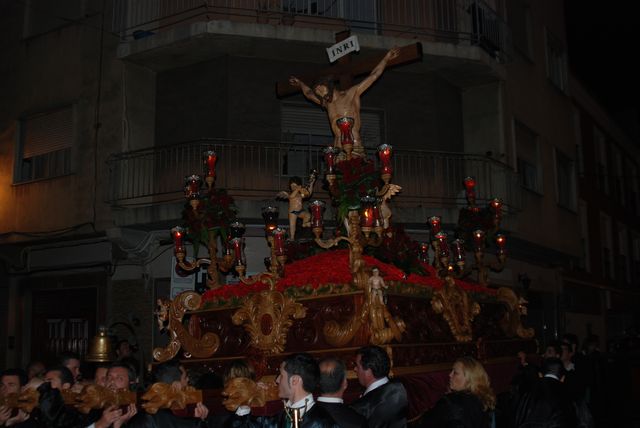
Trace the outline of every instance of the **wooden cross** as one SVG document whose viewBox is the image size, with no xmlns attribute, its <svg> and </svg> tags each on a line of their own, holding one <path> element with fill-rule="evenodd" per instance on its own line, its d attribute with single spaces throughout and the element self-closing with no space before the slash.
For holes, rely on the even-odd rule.
<svg viewBox="0 0 640 428">
<path fill-rule="evenodd" d="M 337 64 L 312 75 L 308 75 L 296 76 L 302 81 L 311 87 L 318 78 L 325 76 L 333 76 L 334 80 L 339 80 L 341 90 L 345 90 L 352 86 L 354 78 L 358 76 L 370 73 L 373 69 L 381 60 L 383 56 L 374 56 L 358 62 L 352 62 L 351 55 L 345 55 L 338 60 Z M 386 68 L 396 65 L 402 64 L 406 64 L 422 59 L 422 47 L 420 43 L 415 43 L 399 49 L 399 56 L 388 63 Z M 284 81 L 280 81 L 276 83 L 276 92 L 278 97 L 282 97 L 292 95 L 300 91 L 300 89 L 290 85 L 288 78 Z M 336 34 L 336 43 L 344 40 L 350 36 L 350 32 L 347 30 Z"/>
</svg>

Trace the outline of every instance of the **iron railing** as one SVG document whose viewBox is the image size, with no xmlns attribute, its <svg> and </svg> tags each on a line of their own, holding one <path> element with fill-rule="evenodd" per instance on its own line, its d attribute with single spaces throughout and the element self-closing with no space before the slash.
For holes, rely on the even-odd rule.
<svg viewBox="0 0 640 428">
<path fill-rule="evenodd" d="M 280 25 L 342 30 L 347 28 L 355 32 L 411 38 L 420 38 L 453 43 L 466 42 L 480 46 L 499 60 L 509 59 L 512 48 L 510 30 L 502 18 L 483 0 L 135 0 L 114 0 L 112 31 L 120 36 L 125 41 L 150 35 L 182 23 L 213 20 L 223 20 L 265 23 Z"/>
<path fill-rule="evenodd" d="M 272 197 L 279 191 L 287 188 L 289 178 L 294 175 L 305 176 L 312 169 L 318 170 L 323 177 L 324 165 L 321 146 L 300 145 L 281 142 L 211 139 L 157 147 L 112 155 L 108 161 L 109 171 L 109 187 L 108 202 L 114 206 L 149 205 L 162 202 L 180 200 L 185 176 L 203 171 L 202 153 L 207 150 L 215 150 L 218 155 L 216 174 L 216 187 L 227 189 L 231 195 L 264 199 Z M 393 161 L 393 182 L 402 186 L 402 197 L 396 199 L 403 203 L 427 206 L 452 206 L 464 204 L 463 178 L 471 175 L 477 179 L 477 198 L 479 203 L 483 203 L 494 197 L 501 197 L 512 210 L 518 210 L 521 205 L 517 174 L 506 165 L 481 155 L 407 150 L 394 150 Z"/>
</svg>

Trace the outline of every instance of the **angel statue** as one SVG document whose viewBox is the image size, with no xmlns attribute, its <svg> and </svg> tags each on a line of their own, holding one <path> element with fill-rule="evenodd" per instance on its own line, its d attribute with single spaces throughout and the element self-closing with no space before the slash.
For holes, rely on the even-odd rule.
<svg viewBox="0 0 640 428">
<path fill-rule="evenodd" d="M 276 197 L 279 199 L 289 199 L 289 215 L 289 233 L 291 241 L 295 239 L 296 223 L 298 218 L 302 219 L 302 227 L 311 227 L 311 218 L 310 213 L 303 209 L 303 200 L 309 198 L 312 194 L 318 171 L 312 170 L 310 174 L 308 185 L 303 186 L 301 178 L 297 176 L 291 177 L 289 181 L 290 192 L 282 191 L 278 193 Z"/>
<path fill-rule="evenodd" d="M 401 186 L 394 184 L 390 183 L 384 185 L 381 190 L 377 191 L 376 194 L 380 199 L 380 217 L 381 215 L 383 229 L 388 229 L 390 225 L 390 220 L 392 213 L 391 209 L 388 203 L 391 197 L 395 195 L 401 191 Z"/>
</svg>

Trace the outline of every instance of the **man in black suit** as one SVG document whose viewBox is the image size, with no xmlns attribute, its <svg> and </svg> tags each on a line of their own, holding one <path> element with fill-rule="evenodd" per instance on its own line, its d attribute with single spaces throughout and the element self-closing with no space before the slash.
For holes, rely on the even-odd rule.
<svg viewBox="0 0 640 428">
<path fill-rule="evenodd" d="M 366 426 L 366 420 L 363 416 L 344 404 L 343 395 L 348 386 L 345 363 L 341 360 L 337 358 L 326 358 L 319 362 L 320 374 L 319 387 L 320 395 L 317 399 L 317 405 L 323 407 L 327 410 L 337 425 L 343 428 L 360 428 Z"/>
<path fill-rule="evenodd" d="M 577 426 L 576 412 L 572 401 L 564 384 L 565 371 L 562 360 L 556 358 L 546 358 L 543 363 L 542 372 L 543 377 L 538 381 L 531 391 L 522 394 L 517 398 L 514 414 L 514 420 L 512 426 L 516 427 L 543 426 L 552 426 L 560 428 L 568 428 Z"/>
<path fill-rule="evenodd" d="M 385 350 L 378 346 L 371 345 L 360 348 L 356 353 L 356 362 L 355 371 L 361 385 L 366 388 L 362 396 L 352 403 L 351 407 L 366 418 L 368 427 L 373 428 L 395 428 L 406 427 L 406 418 L 408 407 L 407 393 L 403 385 L 399 382 L 390 381 L 388 377 L 390 369 L 390 360 Z"/>
</svg>

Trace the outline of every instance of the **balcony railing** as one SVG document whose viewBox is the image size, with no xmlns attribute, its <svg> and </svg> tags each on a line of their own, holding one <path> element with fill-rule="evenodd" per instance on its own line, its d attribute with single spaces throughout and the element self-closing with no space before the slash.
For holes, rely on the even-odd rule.
<svg viewBox="0 0 640 428">
<path fill-rule="evenodd" d="M 510 30 L 498 14 L 482 0 L 135 0 L 114 0 L 112 30 L 125 41 L 149 35 L 186 22 L 223 20 L 339 30 L 347 28 L 355 32 L 397 37 L 416 38 L 453 43 L 465 42 L 478 45 L 500 60 L 508 59 L 512 50 Z"/>
<path fill-rule="evenodd" d="M 215 150 L 218 155 L 216 174 L 216 188 L 226 188 L 234 197 L 260 199 L 273 198 L 276 193 L 288 187 L 288 179 L 294 175 L 306 176 L 311 169 L 317 169 L 323 177 L 324 165 L 321 146 L 300 145 L 276 142 L 210 139 L 152 148 L 113 155 L 108 161 L 110 175 L 108 203 L 119 206 L 140 206 L 181 200 L 184 177 L 203 170 L 202 153 L 207 150 Z M 519 210 L 521 205 L 517 176 L 509 167 L 484 156 L 477 155 L 420 151 L 394 150 L 393 161 L 394 172 L 392 182 L 402 186 L 401 197 L 394 199 L 394 203 L 413 205 L 450 207 L 464 204 L 463 179 L 467 176 L 474 176 L 477 181 L 477 200 L 481 204 L 494 197 L 501 197 L 511 210 Z"/>
</svg>

